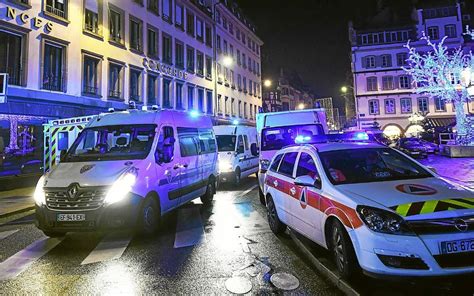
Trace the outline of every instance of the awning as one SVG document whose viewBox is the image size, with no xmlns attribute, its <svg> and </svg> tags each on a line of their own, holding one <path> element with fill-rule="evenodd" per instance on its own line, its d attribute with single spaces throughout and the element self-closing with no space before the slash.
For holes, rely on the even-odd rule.
<svg viewBox="0 0 474 296">
<path fill-rule="evenodd" d="M 427 124 L 430 126 L 437 127 L 451 127 L 455 125 L 456 123 L 456 121 L 454 117 L 450 117 L 448 118 L 427 118 L 425 119 Z"/>
</svg>

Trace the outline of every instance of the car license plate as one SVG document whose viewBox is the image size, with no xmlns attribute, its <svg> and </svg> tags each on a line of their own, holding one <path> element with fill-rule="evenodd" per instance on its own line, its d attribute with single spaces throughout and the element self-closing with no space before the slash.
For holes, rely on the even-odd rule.
<svg viewBox="0 0 474 296">
<path fill-rule="evenodd" d="M 441 242 L 441 253 L 444 254 L 458 253 L 467 252 L 473 252 L 474 250 L 474 239 L 466 239 L 464 240 L 460 240 L 444 242 Z"/>
<path fill-rule="evenodd" d="M 57 217 L 57 221 L 63 222 L 76 221 L 85 221 L 85 214 L 58 214 Z"/>
</svg>

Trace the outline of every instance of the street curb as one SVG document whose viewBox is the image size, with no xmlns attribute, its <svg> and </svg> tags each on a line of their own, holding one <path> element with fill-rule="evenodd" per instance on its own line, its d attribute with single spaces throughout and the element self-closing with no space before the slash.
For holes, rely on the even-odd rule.
<svg viewBox="0 0 474 296">
<path fill-rule="evenodd" d="M 0 214 L 0 218 L 4 218 L 17 214 L 29 211 L 35 209 L 35 206 L 29 206 L 31 207 L 26 207 L 21 209 L 6 213 L 2 214 Z"/>
<path fill-rule="evenodd" d="M 291 229 L 288 229 L 290 236 L 295 243 L 298 247 L 310 261 L 315 268 L 321 273 L 325 276 L 345 294 L 351 296 L 360 296 L 360 293 L 354 289 L 338 275 L 322 264 L 298 238 L 296 237 Z"/>
</svg>

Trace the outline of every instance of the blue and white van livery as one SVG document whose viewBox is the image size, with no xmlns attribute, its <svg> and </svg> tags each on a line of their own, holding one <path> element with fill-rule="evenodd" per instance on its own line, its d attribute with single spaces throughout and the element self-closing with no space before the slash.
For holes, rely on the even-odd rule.
<svg viewBox="0 0 474 296">
<path fill-rule="evenodd" d="M 60 236 L 70 231 L 92 231 L 101 229 L 133 227 L 145 234 L 150 234 L 157 230 L 161 216 L 179 206 L 199 197 L 204 204 L 211 204 L 216 188 L 217 173 L 217 146 L 210 118 L 190 113 L 167 110 L 146 111 L 130 110 L 128 111 L 102 114 L 94 118 L 81 133 L 56 167 L 40 178 L 35 191 L 37 225 L 47 236 Z"/>
</svg>

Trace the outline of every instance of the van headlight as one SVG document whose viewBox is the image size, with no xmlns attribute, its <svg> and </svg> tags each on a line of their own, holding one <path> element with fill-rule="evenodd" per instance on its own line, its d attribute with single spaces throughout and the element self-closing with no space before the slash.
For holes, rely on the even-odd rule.
<svg viewBox="0 0 474 296">
<path fill-rule="evenodd" d="M 46 203 L 46 199 L 44 190 L 43 186 L 44 188 L 45 177 L 43 176 L 41 176 L 36 186 L 33 197 L 34 197 L 35 203 L 39 206 L 45 205 Z"/>
<path fill-rule="evenodd" d="M 132 189 L 133 186 L 136 182 L 137 175 L 133 172 L 127 172 L 116 180 L 108 191 L 104 202 L 109 205 L 123 200 Z"/>
<path fill-rule="evenodd" d="M 226 160 L 221 160 L 223 161 L 219 161 L 219 172 L 222 173 L 229 172 L 233 170 L 232 163 L 230 161 Z"/>
<path fill-rule="evenodd" d="M 368 228 L 375 232 L 391 234 L 398 235 L 414 235 L 414 234 L 409 227 L 403 218 L 396 214 L 385 210 L 380 209 L 367 206 L 357 206 L 357 211 L 362 220 Z"/>
</svg>

